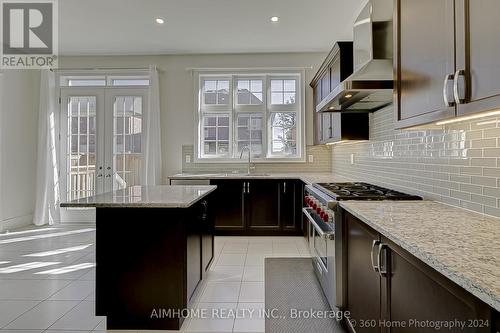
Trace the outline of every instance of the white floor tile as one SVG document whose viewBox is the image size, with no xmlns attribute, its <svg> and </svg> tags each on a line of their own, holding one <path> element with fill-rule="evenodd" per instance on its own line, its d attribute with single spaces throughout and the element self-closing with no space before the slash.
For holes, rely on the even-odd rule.
<svg viewBox="0 0 500 333">
<path fill-rule="evenodd" d="M 241 284 L 240 282 L 206 282 L 205 288 L 201 297 L 200 302 L 206 303 L 221 302 L 237 302 Z"/>
<path fill-rule="evenodd" d="M 49 298 L 49 300 L 83 300 L 89 296 L 94 290 L 94 286 L 95 282 L 93 281 L 78 280 L 72 282 L 67 286 L 56 293 Z"/>
<path fill-rule="evenodd" d="M 248 244 L 247 242 L 237 243 L 226 242 L 222 249 L 222 254 L 229 253 L 242 254 L 246 254 L 248 249 Z"/>
<path fill-rule="evenodd" d="M 248 254 L 272 254 L 273 251 L 272 242 L 267 242 L 265 243 L 250 243 L 248 249 Z"/>
<path fill-rule="evenodd" d="M 233 330 L 233 332 L 265 332 L 265 317 L 263 313 L 264 307 L 264 303 L 239 303 L 237 308 L 239 312 L 246 313 L 242 318 L 236 318 Z"/>
<path fill-rule="evenodd" d="M 263 254 L 247 254 L 246 260 L 245 262 L 245 266 L 264 266 L 264 260 L 266 257 L 270 257 L 273 255 Z"/>
<path fill-rule="evenodd" d="M 224 266 L 228 265 L 235 266 L 244 266 L 245 264 L 245 260 L 246 254 L 238 254 L 226 253 L 222 253 L 219 258 L 216 265 L 220 265 Z"/>
<path fill-rule="evenodd" d="M 265 292 L 264 282 L 242 282 L 239 297 L 239 302 L 245 303 L 248 302 L 264 302 Z"/>
<path fill-rule="evenodd" d="M 264 266 L 245 266 L 242 281 L 247 282 L 264 282 Z"/>
<path fill-rule="evenodd" d="M 92 330 L 105 318 L 95 316 L 95 307 L 94 302 L 87 301 L 83 301 L 57 321 L 49 329 L 58 330 Z"/>
<path fill-rule="evenodd" d="M 0 301 L 0 328 L 4 327 L 12 321 L 32 308 L 37 305 L 40 301 L 32 301 L 10 300 Z"/>
<path fill-rule="evenodd" d="M 76 301 L 44 301 L 33 308 L 6 326 L 7 329 L 47 329 L 79 303 Z"/>
<path fill-rule="evenodd" d="M 0 333 L 41 333 L 46 331 L 40 330 L 1 330 Z M 83 332 L 78 332 L 81 333 Z M 59 333 L 61 333 L 60 331 Z"/>
<path fill-rule="evenodd" d="M 243 272 L 243 266 L 214 266 L 211 270 L 207 272 L 207 281 L 220 282 L 239 282 L 242 280 Z"/>
<path fill-rule="evenodd" d="M 201 310 L 202 318 L 192 318 L 188 320 L 186 331 L 191 332 L 232 332 L 234 323 L 234 317 L 230 314 L 235 312 L 237 305 L 236 303 L 200 303 L 195 307 Z"/>
<path fill-rule="evenodd" d="M 0 280 L 0 300 L 44 300 L 68 285 L 72 281 L 58 280 Z"/>
</svg>

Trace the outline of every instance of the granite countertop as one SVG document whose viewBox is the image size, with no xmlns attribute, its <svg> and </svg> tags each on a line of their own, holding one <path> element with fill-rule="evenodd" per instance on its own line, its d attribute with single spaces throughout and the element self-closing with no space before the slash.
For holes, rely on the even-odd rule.
<svg viewBox="0 0 500 333">
<path fill-rule="evenodd" d="M 94 207 L 109 208 L 113 207 L 124 208 L 187 208 L 195 203 L 216 189 L 216 186 L 210 185 L 175 185 L 173 186 L 163 185 L 157 186 L 134 186 L 119 190 L 105 193 L 60 204 L 61 207 Z"/>
<path fill-rule="evenodd" d="M 477 297 L 500 312 L 500 219 L 483 215 L 432 201 L 379 201 L 375 202 L 359 201 L 346 201 L 340 203 L 342 207 L 374 229 Z"/>
<path fill-rule="evenodd" d="M 170 179 L 205 179 L 203 180 L 212 179 L 300 179 L 306 184 L 330 182 L 348 181 L 348 179 L 340 176 L 337 176 L 331 173 L 254 173 L 249 175 L 245 173 L 180 173 L 167 177 Z"/>
</svg>

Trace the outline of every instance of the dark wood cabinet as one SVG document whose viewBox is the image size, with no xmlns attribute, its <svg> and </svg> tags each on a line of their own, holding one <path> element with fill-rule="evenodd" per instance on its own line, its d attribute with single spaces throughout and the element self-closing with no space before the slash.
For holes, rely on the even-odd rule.
<svg viewBox="0 0 500 333">
<path fill-rule="evenodd" d="M 314 106 L 313 110 L 314 114 L 313 118 L 314 124 L 314 144 L 324 144 L 332 141 L 334 134 L 333 130 L 334 120 L 331 113 L 325 112 L 320 113 L 316 112 L 316 107 L 323 100 L 336 88 L 338 84 L 352 74 L 353 70 L 353 43 L 348 41 L 346 42 L 337 42 L 332 49 L 325 60 L 320 67 L 317 73 L 309 85 L 313 88 Z"/>
<path fill-rule="evenodd" d="M 294 180 L 249 179 L 247 180 L 212 180 L 211 184 L 218 187 L 215 193 L 214 213 L 215 219 L 215 233 L 219 235 L 290 235 L 301 234 L 301 213 L 303 188 L 300 181 Z"/>
<path fill-rule="evenodd" d="M 201 226 L 201 259 L 202 264 L 201 266 L 203 276 L 208 269 L 214 257 L 214 215 L 212 212 L 212 207 L 208 205 L 208 201 L 203 201 L 200 205 L 200 212 L 199 219 Z"/>
<path fill-rule="evenodd" d="M 381 279 L 378 273 L 372 269 L 371 258 L 371 253 L 374 241 L 379 241 L 379 234 L 351 215 L 346 215 L 347 254 L 347 308 L 350 313 L 350 318 L 359 324 L 364 320 L 378 319 L 381 318 L 380 296 L 381 290 Z M 354 324 L 357 332 L 380 332 L 379 326 L 361 325 Z"/>
<path fill-rule="evenodd" d="M 246 210 L 246 228 L 252 230 L 280 230 L 279 215 L 279 185 L 278 181 L 272 180 L 251 180 L 247 182 L 247 188 L 245 196 Z"/>
<path fill-rule="evenodd" d="M 347 267 L 347 297 L 346 310 L 350 312 L 351 325 L 348 326 L 353 332 L 435 332 L 435 327 L 410 326 L 410 319 L 415 322 L 436 321 L 464 321 L 468 325 L 470 320 L 478 320 L 477 327 L 466 327 L 459 332 L 492 332 L 492 312 L 491 308 L 456 284 L 362 222 L 351 214 L 345 213 L 344 226 L 346 231 Z M 450 332 L 459 330 L 442 327 L 441 331 Z M 405 322 L 407 327 L 391 325 Z"/>
<path fill-rule="evenodd" d="M 395 30 L 396 35 L 394 40 L 396 44 L 395 65 L 396 93 L 394 106 L 397 114 L 398 127 L 403 127 L 426 123 L 455 116 L 455 108 L 451 91 L 455 69 L 454 14 L 454 0 L 443 0 L 439 1 L 431 0 L 396 0 Z M 443 89 L 444 79 L 450 76 L 445 84 L 450 87 L 447 98 L 450 102 L 450 106 L 444 103 Z"/>
<path fill-rule="evenodd" d="M 216 230 L 245 230 L 245 220 L 244 216 L 245 206 L 244 194 L 246 181 L 240 180 L 211 180 L 210 183 L 217 186 L 214 196 L 214 208 L 215 224 Z"/>
<path fill-rule="evenodd" d="M 465 100 L 458 107 L 457 114 L 461 115 L 494 109 L 500 107 L 500 60 L 500 26 L 497 22 L 500 11 L 500 2 L 496 0 L 455 0 L 457 46 L 457 71 L 463 70 L 463 75 L 458 82 L 458 88 L 459 98 Z M 462 71 L 457 73 L 461 75 Z"/>
<path fill-rule="evenodd" d="M 284 180 L 279 182 L 280 199 L 279 202 L 279 221 L 280 225 L 283 230 L 287 230 L 294 231 L 300 228 L 297 224 L 301 217 L 297 215 L 302 207 L 296 205 L 301 205 L 302 193 L 299 182 L 294 180 Z M 300 200 L 297 200 L 297 197 L 300 197 Z"/>
<path fill-rule="evenodd" d="M 417 259 L 386 238 L 381 236 L 381 241 L 387 252 L 383 254 L 388 260 L 385 268 L 388 272 L 385 281 L 387 294 L 381 299 L 385 299 L 386 309 L 392 322 L 407 321 L 410 317 L 418 320 L 443 321 L 458 320 L 466 323 L 470 320 L 484 320 L 485 327 L 465 328 L 460 332 L 490 332 L 490 310 L 488 306 L 442 275 Z M 409 327 L 403 330 L 394 329 L 390 332 L 397 332 L 402 331 L 410 333 L 425 332 L 435 332 L 435 328 Z"/>
<path fill-rule="evenodd" d="M 96 272 L 95 309 L 96 315 L 105 316 L 107 328 L 115 330 L 126 329 L 135 330 L 179 330 L 185 318 L 177 315 L 162 317 L 157 316 L 161 309 L 182 311 L 193 306 L 192 297 L 203 276 L 203 272 L 213 257 L 211 246 L 213 238 L 209 230 L 213 230 L 211 207 L 214 192 L 187 208 L 104 207 L 96 208 Z"/>
<path fill-rule="evenodd" d="M 398 128 L 412 127 L 454 117 L 498 108 L 500 104 L 500 59 L 498 55 L 500 51 L 500 27 L 496 22 L 497 13 L 500 12 L 500 2 L 495 0 L 476 1 L 468 0 L 422 0 L 418 1 L 406 0 L 395 0 L 394 30 L 395 52 L 395 109 Z"/>
</svg>

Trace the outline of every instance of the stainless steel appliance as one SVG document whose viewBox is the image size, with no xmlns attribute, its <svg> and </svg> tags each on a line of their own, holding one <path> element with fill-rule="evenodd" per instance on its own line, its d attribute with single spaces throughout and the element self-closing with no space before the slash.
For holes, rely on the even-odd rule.
<svg viewBox="0 0 500 333">
<path fill-rule="evenodd" d="M 303 212 L 308 221 L 308 236 L 310 252 L 313 258 L 313 268 L 332 309 L 343 309 L 345 304 L 345 277 L 343 255 L 344 251 L 342 217 L 342 211 L 337 202 L 344 200 L 421 200 L 421 197 L 412 195 L 365 183 L 356 182 L 354 183 L 322 183 L 310 185 L 306 185 Z"/>
<path fill-rule="evenodd" d="M 316 107 L 316 112 L 331 111 L 374 111 L 392 103 L 393 97 L 393 0 L 370 0 L 361 11 L 354 24 L 354 47 L 353 51 L 354 65 L 354 72 L 334 89 Z"/>
</svg>

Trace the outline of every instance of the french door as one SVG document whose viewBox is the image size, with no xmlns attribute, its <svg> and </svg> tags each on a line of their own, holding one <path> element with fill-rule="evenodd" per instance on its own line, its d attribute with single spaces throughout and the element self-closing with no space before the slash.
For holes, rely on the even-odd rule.
<svg viewBox="0 0 500 333">
<path fill-rule="evenodd" d="M 106 87 L 69 87 L 61 89 L 61 178 L 61 198 L 68 201 L 86 197 L 101 193 L 141 184 L 141 170 L 143 166 L 143 143 L 144 129 L 143 125 L 144 113 L 147 107 L 148 87 L 122 87 L 118 88 Z"/>
</svg>

